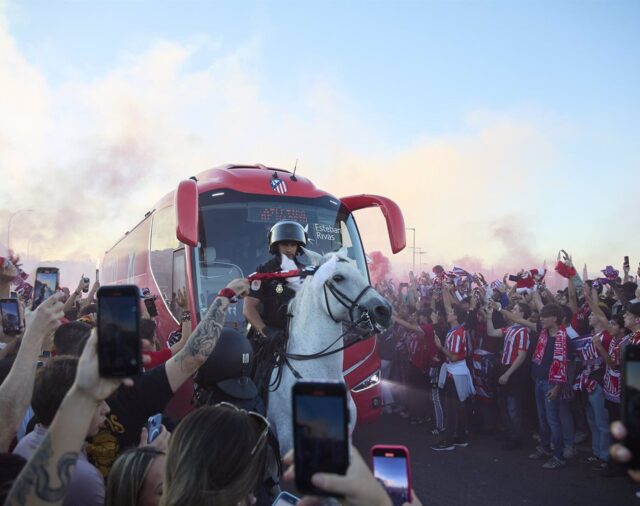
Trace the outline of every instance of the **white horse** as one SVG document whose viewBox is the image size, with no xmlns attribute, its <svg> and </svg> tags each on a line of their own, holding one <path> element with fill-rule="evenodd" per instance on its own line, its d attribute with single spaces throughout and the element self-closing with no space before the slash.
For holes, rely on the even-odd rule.
<svg viewBox="0 0 640 506">
<path fill-rule="evenodd" d="M 293 446 L 291 388 L 297 380 L 292 369 L 296 370 L 303 379 L 343 381 L 343 351 L 339 351 L 309 360 L 296 359 L 295 356 L 307 356 L 337 350 L 343 346 L 343 323 L 347 324 L 370 319 L 372 328 L 388 328 L 391 323 L 391 305 L 370 286 L 367 280 L 356 267 L 354 262 L 342 252 L 328 254 L 324 256 L 305 250 L 315 265 L 319 265 L 314 275 L 306 277 L 289 306 L 290 319 L 287 355 L 291 367 L 283 362 L 279 386 L 268 394 L 268 418 L 277 435 L 282 456 Z M 356 406 L 349 395 L 350 423 L 350 432 L 354 430 L 356 418 Z M 272 373 L 272 383 L 276 380 L 277 370 Z"/>
</svg>

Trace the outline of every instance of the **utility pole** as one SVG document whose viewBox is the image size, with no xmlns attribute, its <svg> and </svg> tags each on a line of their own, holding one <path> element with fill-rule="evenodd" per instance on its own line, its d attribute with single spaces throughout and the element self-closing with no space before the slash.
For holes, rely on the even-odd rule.
<svg viewBox="0 0 640 506">
<path fill-rule="evenodd" d="M 422 261 L 422 256 L 428 253 L 420 248 L 417 248 L 417 255 L 419 255 L 419 266 L 422 266 L 423 262 Z"/>
<path fill-rule="evenodd" d="M 415 227 L 406 227 L 406 230 L 411 230 L 413 234 L 413 241 L 412 245 L 413 255 L 413 263 L 412 261 L 413 267 L 413 271 L 415 275 L 415 256 L 416 252 L 415 243 L 415 231 L 416 233 Z"/>
<path fill-rule="evenodd" d="M 7 248 L 8 252 L 11 248 L 10 247 L 10 239 L 11 223 L 14 217 L 21 213 L 30 212 L 34 211 L 31 209 L 20 209 L 11 214 L 8 221 L 7 234 Z"/>
</svg>

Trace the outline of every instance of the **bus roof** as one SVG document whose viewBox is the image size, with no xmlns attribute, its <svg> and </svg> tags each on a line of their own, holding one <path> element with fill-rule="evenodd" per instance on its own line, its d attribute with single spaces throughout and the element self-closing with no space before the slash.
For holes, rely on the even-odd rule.
<svg viewBox="0 0 640 506">
<path fill-rule="evenodd" d="M 235 190 L 241 192 L 254 194 L 273 195 L 279 194 L 284 197 L 303 197 L 314 198 L 327 196 L 334 198 L 334 196 L 317 188 L 310 180 L 302 176 L 297 175 L 292 179 L 293 174 L 289 171 L 277 168 L 268 167 L 261 164 L 251 165 L 227 164 L 198 173 L 195 177 L 197 181 L 199 193 L 224 188 Z M 172 191 L 166 195 L 155 205 L 153 209 L 159 209 L 173 203 L 175 191 Z"/>
</svg>

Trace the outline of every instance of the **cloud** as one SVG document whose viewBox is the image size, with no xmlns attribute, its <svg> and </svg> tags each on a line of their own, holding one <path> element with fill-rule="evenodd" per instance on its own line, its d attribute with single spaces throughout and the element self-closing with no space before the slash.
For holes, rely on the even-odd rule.
<svg viewBox="0 0 640 506">
<path fill-rule="evenodd" d="M 553 119 L 526 113 L 489 111 L 480 108 L 468 114 L 460 131 L 434 135 L 419 132 L 404 144 L 391 148 L 384 142 L 385 126 L 366 123 L 356 97 L 350 96 L 340 84 L 321 73 L 305 76 L 296 94 L 276 94 L 260 68 L 263 48 L 258 36 L 230 49 L 203 35 L 187 41 L 154 40 L 144 52 L 126 54 L 106 73 L 86 79 L 79 71 L 60 84 L 50 84 L 43 73 L 21 54 L 5 23 L 0 16 L 0 95 L 12 99 L 0 101 L 0 234 L 12 210 L 34 209 L 15 218 L 11 244 L 40 258 L 93 262 L 182 179 L 223 162 L 262 163 L 291 169 L 298 158 L 298 172 L 335 195 L 374 193 L 390 196 L 402 207 L 407 226 L 416 227 L 416 246 L 427 252 L 421 259 L 425 265 L 464 263 L 466 268 L 533 268 L 564 246 L 545 243 L 547 229 L 540 227 L 545 206 L 564 206 L 559 200 L 540 206 L 536 204 L 542 182 L 553 177 L 559 142 L 567 127 L 556 127 Z M 375 209 L 357 215 L 367 251 L 389 252 L 380 214 Z M 410 250 L 390 259 L 411 264 Z"/>
</svg>

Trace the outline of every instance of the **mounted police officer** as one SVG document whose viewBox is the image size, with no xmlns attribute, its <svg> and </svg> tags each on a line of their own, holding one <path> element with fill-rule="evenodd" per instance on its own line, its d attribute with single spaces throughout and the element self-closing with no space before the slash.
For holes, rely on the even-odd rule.
<svg viewBox="0 0 640 506">
<path fill-rule="evenodd" d="M 274 349 L 285 344 L 286 336 L 288 303 L 295 296 L 295 292 L 289 285 L 286 278 L 265 280 L 254 280 L 251 284 L 249 295 L 244 299 L 243 315 L 252 326 L 248 335 L 254 348 L 257 369 L 254 376 L 260 390 L 264 393 L 263 379 L 269 377 L 271 364 L 264 364 L 271 360 Z M 280 221 L 271 228 L 268 235 L 269 252 L 274 255 L 272 259 L 256 268 L 258 273 L 268 273 L 284 271 L 304 267 L 296 257 L 303 254 L 302 248 L 307 244 L 307 234 L 302 225 L 293 221 Z"/>
</svg>

